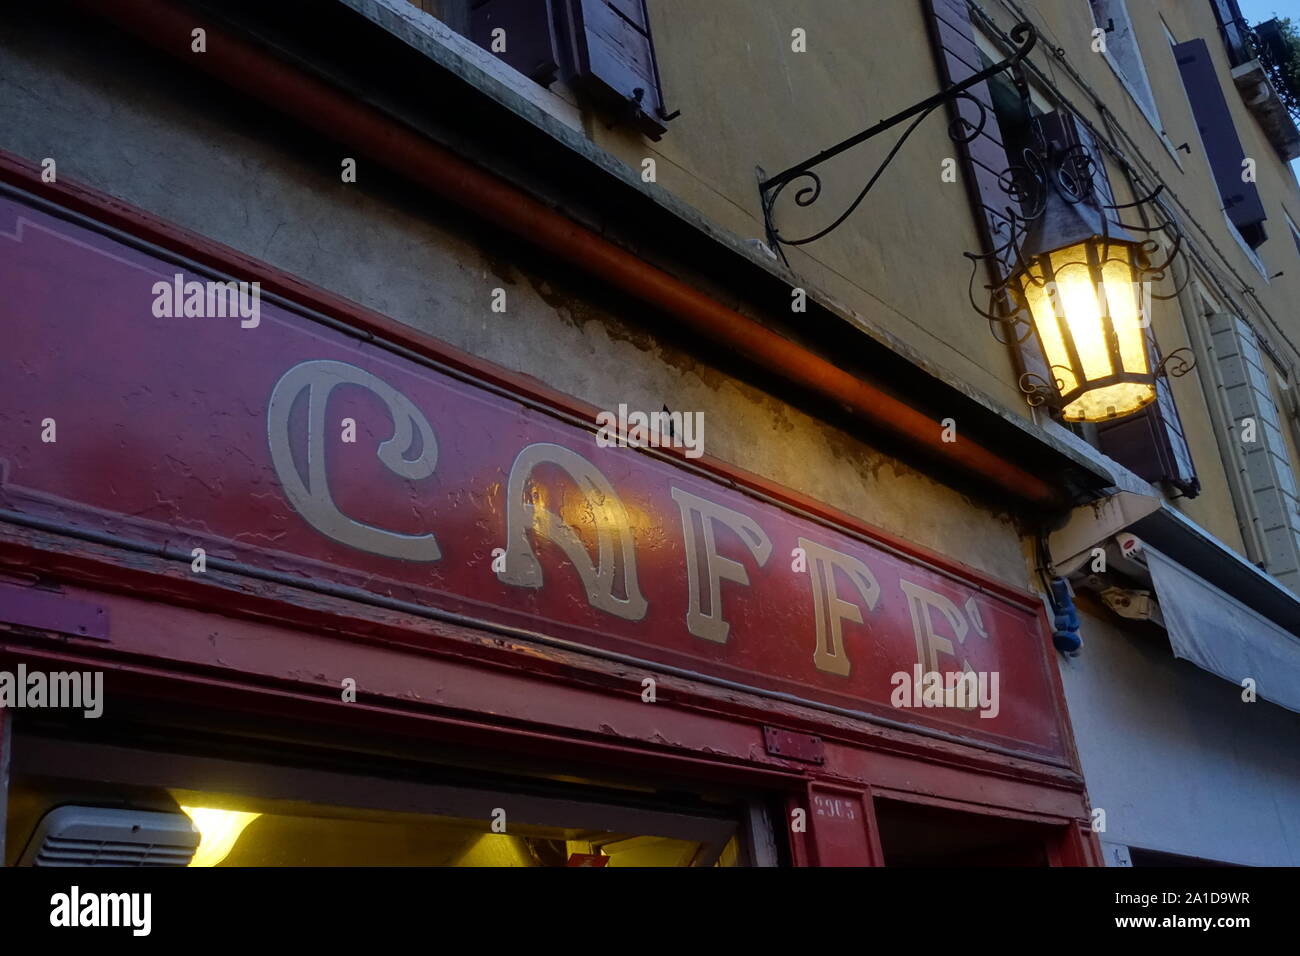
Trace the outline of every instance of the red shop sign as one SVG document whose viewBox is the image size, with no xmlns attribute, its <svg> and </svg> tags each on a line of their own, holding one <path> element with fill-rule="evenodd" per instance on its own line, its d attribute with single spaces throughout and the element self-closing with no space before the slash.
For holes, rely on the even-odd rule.
<svg viewBox="0 0 1300 956">
<path fill-rule="evenodd" d="M 715 479 L 703 460 L 688 469 L 655 452 L 597 445 L 595 428 L 417 361 L 242 290 L 233 288 L 224 318 L 187 283 L 209 281 L 118 239 L 0 197 L 0 476 L 0 507 L 137 542 L 193 548 L 256 568 L 342 585 L 691 672 L 827 706 L 917 724 L 1058 763 L 1067 759 L 1040 603 L 954 566 L 909 555 L 869 533 L 802 515 L 752 490 Z M 965 706 L 924 706 L 918 672 L 972 672 Z"/>
</svg>

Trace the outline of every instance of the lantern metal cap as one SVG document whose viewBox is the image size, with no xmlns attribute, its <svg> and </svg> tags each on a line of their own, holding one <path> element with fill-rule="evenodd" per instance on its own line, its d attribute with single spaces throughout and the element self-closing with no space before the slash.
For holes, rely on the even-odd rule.
<svg viewBox="0 0 1300 956">
<path fill-rule="evenodd" d="M 1040 215 L 1031 221 L 1022 246 L 1022 254 L 1026 262 L 1045 254 L 1068 248 L 1092 239 L 1136 245 L 1141 242 L 1125 229 L 1107 219 L 1102 210 L 1089 199 L 1073 200 L 1061 195 L 1056 189 L 1047 189 L 1043 209 Z"/>
</svg>

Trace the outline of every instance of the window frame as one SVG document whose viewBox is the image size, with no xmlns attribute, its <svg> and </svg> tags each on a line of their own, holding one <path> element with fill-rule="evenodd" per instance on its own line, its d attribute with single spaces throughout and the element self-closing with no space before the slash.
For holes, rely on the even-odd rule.
<svg viewBox="0 0 1300 956">
<path fill-rule="evenodd" d="M 1182 161 L 1164 129 L 1154 89 L 1151 85 L 1138 35 L 1128 10 L 1126 0 L 1098 0 L 1110 4 L 1117 4 L 1133 48 L 1135 62 L 1141 72 L 1140 80 L 1150 102 L 1144 100 L 1114 54 L 1108 40 L 1102 54 L 1104 59 L 1142 115 L 1176 164 L 1180 171 L 1184 169 Z M 1097 22 L 1097 14 L 1092 0 L 1088 0 L 1089 13 L 1095 28 L 1105 30 L 1104 25 Z M 1107 17 L 1116 21 L 1115 33 L 1121 33 L 1120 16 Z M 1169 32 L 1166 24 L 1164 31 Z"/>
<path fill-rule="evenodd" d="M 1300 255 L 1300 228 L 1287 209 L 1283 206 L 1283 214 L 1297 250 L 1297 254 Z"/>
</svg>

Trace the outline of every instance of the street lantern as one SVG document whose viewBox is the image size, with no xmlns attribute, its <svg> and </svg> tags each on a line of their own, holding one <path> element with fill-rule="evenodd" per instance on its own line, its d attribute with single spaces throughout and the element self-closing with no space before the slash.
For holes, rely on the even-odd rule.
<svg viewBox="0 0 1300 956">
<path fill-rule="evenodd" d="M 1087 201 L 1071 202 L 1049 189 L 1041 216 L 1033 221 L 1021 249 L 1022 265 L 1006 286 L 1028 313 L 1053 378 L 1045 395 L 1066 421 L 1104 421 L 1132 414 L 1156 399 L 1156 373 L 1146 339 L 1147 314 L 1142 291 L 1149 264 L 1142 244 L 1123 229 L 1107 222 L 1099 210 Z"/>
<path fill-rule="evenodd" d="M 982 254 L 964 253 L 972 261 L 971 304 L 991 326 L 1024 344 L 1032 335 L 1041 347 L 1046 376 L 1029 368 L 1022 373 L 1018 386 L 1031 406 L 1048 405 L 1067 422 L 1101 422 L 1137 413 L 1156 400 L 1159 378 L 1186 374 L 1194 365 L 1189 349 L 1180 349 L 1160 360 L 1148 335 L 1149 300 L 1175 298 L 1182 289 L 1163 296 L 1149 291 L 1149 284 L 1165 279 L 1180 254 L 1183 233 L 1159 198 L 1164 186 L 1125 206 L 1104 200 L 1095 179 L 1106 180 L 1103 166 L 1079 134 L 1077 119 L 1063 112 L 1034 114 L 1022 63 L 1038 39 L 1033 27 L 1025 21 L 1010 30 L 1010 56 L 774 176 L 760 175 L 759 189 L 768 246 L 785 258 L 784 248 L 809 244 L 833 232 L 858 208 L 918 125 L 941 105 L 952 104 L 957 114 L 948 131 L 955 143 L 971 143 L 982 134 L 992 111 L 972 89 L 1002 73 L 1008 73 L 1018 91 L 1023 119 L 1034 131 L 1022 148 L 1006 147 L 1013 164 L 996 178 L 1008 201 L 1005 208 L 993 208 L 983 188 L 979 200 L 990 216 L 1000 221 L 993 247 Z M 775 225 L 774 208 L 786 189 L 793 185 L 795 206 L 812 207 L 823 195 L 820 167 L 833 158 L 909 120 L 905 130 L 848 206 L 826 225 L 798 238 L 785 234 Z M 974 284 L 982 263 L 993 276 L 987 310 L 976 301 Z M 1140 223 L 1120 223 L 1119 211 L 1131 209 Z M 1147 256 L 1168 253 L 1163 262 L 1153 266 Z"/>
</svg>

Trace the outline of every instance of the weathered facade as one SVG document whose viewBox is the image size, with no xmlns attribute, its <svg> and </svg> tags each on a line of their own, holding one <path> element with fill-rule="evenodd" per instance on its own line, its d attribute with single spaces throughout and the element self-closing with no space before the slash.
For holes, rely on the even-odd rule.
<svg viewBox="0 0 1300 956">
<path fill-rule="evenodd" d="M 260 814 L 226 862 L 766 864 L 1300 862 L 1300 522 L 1296 486 L 1300 189 L 1286 161 L 1297 152 L 1294 124 L 1226 2 L 1105 0 L 744 3 L 341 0 L 335 3 L 72 3 L 0 13 L 0 237 L 14 244 L 3 316 L 13 333 L 0 446 L 0 648 L 4 668 L 103 670 L 107 707 L 95 722 L 13 705 L 0 710 L 9 775 L 6 863 L 30 862 L 59 805 L 172 814 L 179 805 Z M 858 208 L 817 242 L 781 246 L 767 233 L 758 182 L 1008 56 L 1018 21 L 1037 31 L 1025 78 L 1036 113 L 1073 116 L 1117 206 L 1160 191 L 1183 248 L 1149 315 L 1160 355 L 1187 349 L 1195 370 L 1159 381 L 1160 401 L 1118 421 L 1069 426 L 1025 399 L 1035 340 L 1009 346 L 972 307 L 968 253 L 986 250 L 999 213 L 989 186 L 1012 160 L 990 84 L 971 89 L 990 111 L 977 135 L 954 143 L 947 106 L 919 124 Z M 822 166 L 818 201 L 800 208 L 791 189 L 771 213 L 783 236 L 818 230 L 852 202 L 904 126 Z M 1000 675 L 1000 717 L 897 705 L 890 678 L 912 668 Z M 702 455 L 598 446 L 598 414 L 625 408 L 702 422 Z M 185 280 L 260 283 L 258 319 L 186 313 Z M 175 309 L 160 309 L 153 281 L 176 273 Z"/>
</svg>

